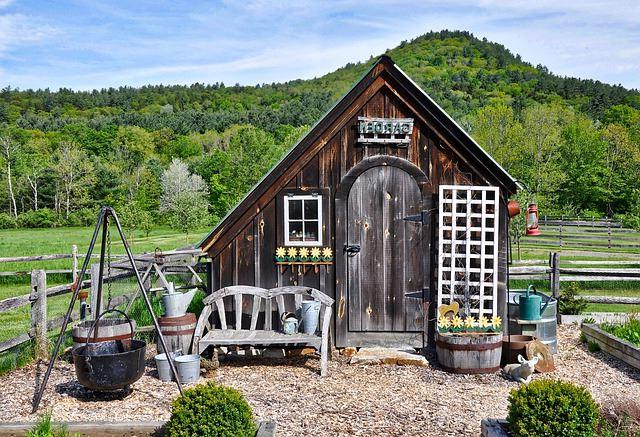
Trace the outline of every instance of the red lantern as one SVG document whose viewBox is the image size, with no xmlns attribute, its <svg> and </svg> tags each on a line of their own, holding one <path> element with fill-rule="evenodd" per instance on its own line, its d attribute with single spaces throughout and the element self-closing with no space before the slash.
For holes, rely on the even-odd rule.
<svg viewBox="0 0 640 437">
<path fill-rule="evenodd" d="M 539 229 L 539 219 L 537 205 L 533 203 L 528 205 L 527 216 L 526 235 L 540 235 L 541 233 Z"/>
</svg>

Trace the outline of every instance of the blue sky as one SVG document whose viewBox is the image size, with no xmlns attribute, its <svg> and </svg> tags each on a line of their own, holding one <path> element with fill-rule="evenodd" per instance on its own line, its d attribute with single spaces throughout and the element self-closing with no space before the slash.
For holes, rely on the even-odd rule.
<svg viewBox="0 0 640 437">
<path fill-rule="evenodd" d="M 253 84 L 319 76 L 347 63 L 366 59 L 430 30 L 452 29 L 469 30 L 477 36 L 501 43 L 533 64 L 543 63 L 557 74 L 589 78 L 640 89 L 640 2 L 633 0 L 486 0 L 412 1 L 289 1 L 271 2 L 264 0 L 229 1 L 99 0 L 0 0 L 0 87 L 89 89 L 109 86 L 209 82 Z"/>
</svg>

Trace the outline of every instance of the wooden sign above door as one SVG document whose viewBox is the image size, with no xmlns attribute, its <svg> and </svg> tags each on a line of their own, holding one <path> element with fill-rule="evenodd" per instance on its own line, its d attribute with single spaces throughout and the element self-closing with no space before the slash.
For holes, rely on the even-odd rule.
<svg viewBox="0 0 640 437">
<path fill-rule="evenodd" d="M 413 131 L 414 121 L 412 118 L 385 118 L 363 117 L 358 117 L 358 134 L 357 143 L 362 144 L 385 145 L 395 145 L 398 147 L 407 147 L 411 140 L 411 135 Z"/>
</svg>

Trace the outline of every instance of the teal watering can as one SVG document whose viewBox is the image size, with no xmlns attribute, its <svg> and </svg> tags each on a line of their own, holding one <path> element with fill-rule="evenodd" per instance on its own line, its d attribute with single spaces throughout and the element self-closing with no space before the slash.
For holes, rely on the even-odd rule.
<svg viewBox="0 0 640 437">
<path fill-rule="evenodd" d="M 552 297 L 548 297 L 543 307 L 542 304 L 542 299 L 540 295 L 538 295 L 533 285 L 529 285 L 529 286 L 524 294 L 514 296 L 514 303 L 519 304 L 519 318 L 522 320 L 538 320 L 541 318 L 541 314 L 545 311 Z M 532 289 L 534 293 L 530 293 Z"/>
</svg>

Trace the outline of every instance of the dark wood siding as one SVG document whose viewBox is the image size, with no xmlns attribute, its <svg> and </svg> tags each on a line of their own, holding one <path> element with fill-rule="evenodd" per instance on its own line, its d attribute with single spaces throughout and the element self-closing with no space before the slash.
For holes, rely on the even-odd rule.
<svg viewBox="0 0 640 437">
<path fill-rule="evenodd" d="M 418 111 L 419 103 L 414 96 L 406 94 L 394 77 L 382 71 L 364 81 L 348 107 L 340 108 L 341 114 L 330 123 L 321 126 L 323 130 L 317 133 L 315 142 L 306 145 L 306 154 L 297 156 L 294 152 L 280 174 L 271 174 L 267 180 L 269 186 L 251 198 L 251 207 L 232 213 L 232 221 L 212 235 L 205 245 L 211 258 L 210 279 L 213 289 L 233 284 L 254 285 L 268 288 L 292 284 L 308 285 L 319 289 L 337 300 L 333 312 L 339 317 L 345 312 L 337 292 L 343 285 L 342 278 L 336 276 L 336 266 L 318 266 L 304 269 L 296 266 L 282 269 L 275 264 L 274 255 L 276 247 L 283 244 L 282 197 L 291 190 L 316 191 L 323 195 L 323 246 L 330 246 L 335 252 L 343 249 L 336 247 L 336 232 L 346 225 L 336 222 L 334 203 L 336 191 L 346 173 L 364 159 L 378 155 L 387 155 L 402 158 L 422 170 L 429 180 L 423 191 L 424 206 L 433 213 L 437 207 L 438 186 L 444 184 L 488 185 L 495 180 L 495 175 L 487 174 L 472 158 L 461 153 L 455 139 L 446 132 L 436 131 L 439 122 L 431 114 Z M 411 117 L 415 119 L 414 133 L 407 147 L 385 145 L 378 147 L 356 145 L 356 125 L 358 116 L 385 117 Z M 432 214 L 429 220 L 428 235 L 423 235 L 428 281 L 423 287 L 431 296 L 435 294 L 435 255 L 431 249 L 437 247 L 437 214 Z M 506 286 L 506 211 L 501 216 L 500 241 L 500 286 L 503 293 Z M 407 312 L 403 321 L 404 329 L 411 330 L 422 325 L 419 299 L 406 302 Z M 221 245 L 230 238 L 231 244 Z M 409 271 L 416 266 L 408 266 Z"/>
</svg>

